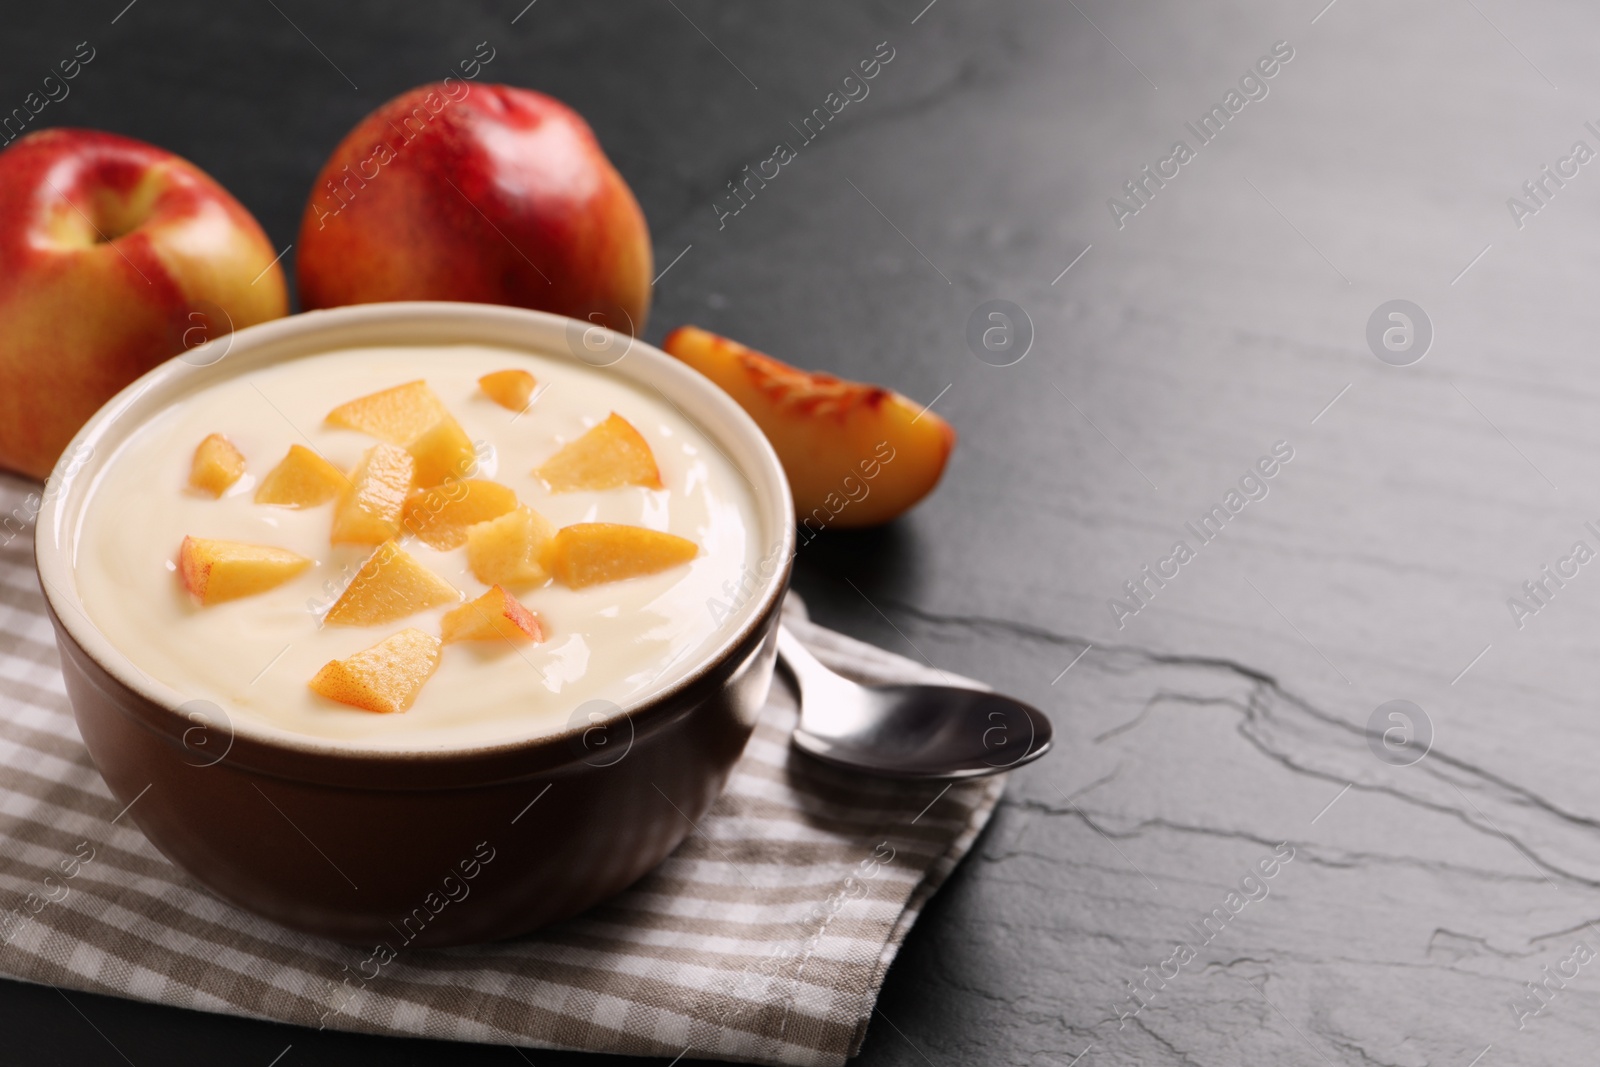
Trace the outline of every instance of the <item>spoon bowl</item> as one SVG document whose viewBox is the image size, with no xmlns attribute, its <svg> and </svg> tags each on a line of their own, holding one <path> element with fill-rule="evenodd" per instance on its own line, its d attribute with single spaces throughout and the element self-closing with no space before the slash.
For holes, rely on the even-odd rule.
<svg viewBox="0 0 1600 1067">
<path fill-rule="evenodd" d="M 824 762 L 885 777 L 956 780 L 1001 773 L 1040 758 L 1049 748 L 1054 734 L 1048 717 L 1021 701 L 985 690 L 935 685 L 864 686 L 846 679 L 820 663 L 786 627 L 779 626 L 778 653 L 800 688 L 801 714 L 793 739 L 795 746 Z"/>
</svg>

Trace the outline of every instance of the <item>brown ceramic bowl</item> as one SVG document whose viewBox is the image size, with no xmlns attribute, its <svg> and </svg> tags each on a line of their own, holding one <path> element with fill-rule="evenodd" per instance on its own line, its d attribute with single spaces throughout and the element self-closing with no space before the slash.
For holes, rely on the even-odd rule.
<svg viewBox="0 0 1600 1067">
<path fill-rule="evenodd" d="M 113 793 L 157 849 L 222 898 L 293 928 L 357 944 L 442 946 L 510 937 L 579 912 L 625 888 L 668 855 L 719 795 L 748 738 L 771 683 L 778 613 L 793 552 L 792 504 L 781 464 L 755 423 L 710 381 L 648 345 L 549 314 L 478 304 L 391 303 L 313 312 L 252 327 L 161 365 L 114 398 L 81 430 L 55 471 L 38 518 L 36 556 L 76 718 L 89 752 Z M 79 605 L 73 562 L 79 520 L 103 465 L 132 430 L 192 388 L 274 363 L 350 346 L 485 342 L 554 356 L 600 363 L 627 353 L 605 371 L 657 389 L 744 472 L 752 486 L 764 560 L 755 595 L 729 620 L 714 647 L 681 682 L 610 719 L 553 736 L 459 749 L 365 752 L 324 740 L 275 732 L 223 708 L 197 714 L 181 693 L 145 676 L 93 626 Z"/>
</svg>

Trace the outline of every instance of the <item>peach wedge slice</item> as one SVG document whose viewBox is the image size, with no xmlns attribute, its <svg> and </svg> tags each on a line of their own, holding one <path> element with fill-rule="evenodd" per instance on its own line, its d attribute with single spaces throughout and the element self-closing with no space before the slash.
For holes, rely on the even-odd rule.
<svg viewBox="0 0 1600 1067">
<path fill-rule="evenodd" d="M 788 476 L 798 520 L 814 533 L 824 526 L 861 527 L 885 523 L 911 508 L 937 485 L 957 438 L 953 428 L 935 413 L 888 389 L 800 370 L 730 340 L 690 325 L 669 333 L 663 345 L 665 351 L 713 380 L 752 416 L 772 444 Z"/>
<path fill-rule="evenodd" d="M 580 523 L 560 529 L 544 550 L 543 563 L 558 582 L 575 589 L 657 573 L 688 562 L 698 555 L 698 545 L 679 536 L 633 526 L 607 523 Z"/>
<path fill-rule="evenodd" d="M 439 488 L 417 490 L 406 499 L 403 522 L 404 528 L 435 549 L 446 551 L 467 544 L 467 531 L 472 525 L 494 519 L 518 507 L 514 490 L 493 481 L 472 479 Z"/>
<path fill-rule="evenodd" d="M 184 587 L 203 604 L 209 605 L 266 591 L 294 577 L 311 565 L 311 560 L 280 548 L 225 540 L 205 539 L 185 536 L 180 548 L 178 568 Z"/>
<path fill-rule="evenodd" d="M 351 485 L 350 479 L 334 465 L 307 447 L 293 443 L 284 459 L 265 476 L 257 489 L 254 499 L 256 503 L 296 508 L 314 507 L 333 499 Z"/>
<path fill-rule="evenodd" d="M 629 485 L 660 489 L 662 485 L 659 469 L 649 445 L 637 429 L 613 411 L 608 418 L 565 446 L 534 472 L 556 493 L 583 490 L 603 490 Z"/>
<path fill-rule="evenodd" d="M 349 484 L 334 511 L 331 540 L 335 544 L 379 544 L 395 536 L 399 531 L 405 502 L 413 483 L 414 459 L 405 449 L 389 444 L 380 444 L 369 449 L 349 479 Z"/>
<path fill-rule="evenodd" d="M 325 418 L 330 425 L 361 431 L 391 444 L 405 446 L 449 414 L 441 400 L 423 380 L 417 380 L 349 401 L 333 409 Z"/>
<path fill-rule="evenodd" d="M 225 435 L 213 433 L 204 438 L 194 453 L 189 479 L 190 486 L 208 492 L 215 497 L 219 497 L 242 476 L 245 470 L 245 458 Z"/>
<path fill-rule="evenodd" d="M 407 710 L 439 664 L 441 641 L 419 629 L 409 628 L 390 636 L 377 644 L 345 659 L 329 661 L 310 681 L 310 689 L 329 699 L 375 713 L 395 713 Z"/>
<path fill-rule="evenodd" d="M 511 369 L 489 373 L 478 379 L 479 386 L 490 399 L 511 411 L 520 412 L 525 408 L 537 385 L 535 377 L 526 370 Z"/>
<path fill-rule="evenodd" d="M 483 595 L 446 613 L 441 620 L 441 633 L 444 643 L 468 640 L 504 640 L 541 642 L 544 638 L 543 629 L 538 616 L 523 605 L 501 586 L 495 585 Z"/>
<path fill-rule="evenodd" d="M 460 601 L 463 595 L 442 578 L 432 572 L 394 542 L 390 541 L 378 546 L 324 616 L 324 624 L 362 626 L 377 625 L 395 621 L 432 607 Z"/>
<path fill-rule="evenodd" d="M 540 560 L 544 547 L 556 533 L 556 527 L 547 519 L 525 505 L 496 518 L 470 526 L 466 531 L 468 565 L 478 579 L 487 584 L 522 584 L 543 583 L 551 577 Z"/>
</svg>

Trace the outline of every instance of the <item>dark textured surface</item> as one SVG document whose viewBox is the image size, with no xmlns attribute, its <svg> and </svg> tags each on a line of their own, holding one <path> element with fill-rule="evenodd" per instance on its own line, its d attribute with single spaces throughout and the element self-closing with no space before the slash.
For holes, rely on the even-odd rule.
<svg viewBox="0 0 1600 1067">
<path fill-rule="evenodd" d="M 1020 773 L 979 850 L 933 903 L 890 974 L 862 1063 L 924 1064 L 1125 1064 L 1550 1064 L 1592 1058 L 1600 973 L 1586 964 L 1519 1030 L 1511 1004 L 1569 957 L 1600 910 L 1595 640 L 1600 584 L 1583 569 L 1518 629 L 1506 603 L 1600 519 L 1595 223 L 1600 182 L 1586 166 L 1519 228 L 1505 202 L 1600 120 L 1594 9 L 1572 2 L 1077 4 L 904 0 L 824 6 L 546 0 L 430 7 L 253 0 L 228 8 L 163 0 L 118 1 L 6 12 L 0 102 L 7 109 L 86 37 L 100 54 L 42 121 L 97 126 L 152 140 L 198 161 L 257 213 L 279 247 L 293 241 L 310 178 L 346 128 L 389 95 L 443 73 L 486 38 L 498 52 L 486 76 L 551 92 L 583 111 L 646 208 L 660 269 L 692 245 L 661 281 L 648 337 L 693 321 L 805 365 L 892 384 L 950 417 L 963 438 L 937 496 L 891 529 L 822 538 L 801 550 L 798 583 L 821 622 L 1034 699 L 1054 715 L 1061 751 Z M 35 1064 L 191 1063 L 571 1063 L 587 1057 L 325 1034 L 0 984 L 0 1061 Z M 1121 230 L 1105 203 L 1283 39 L 1295 58 Z M 1107 605 L 1280 440 L 1295 450 L 1268 488 L 1119 630 Z M 884 40 L 896 53 L 870 90 L 720 230 L 713 205 L 729 178 L 759 160 Z M 1134 1017 L 1128 989 L 1282 841 L 1295 855 Z M 1038 336 L 1026 360 L 1003 369 L 978 361 L 963 339 L 969 313 L 991 297 L 1025 306 Z M 1419 302 L 1438 331 L 1426 360 L 1400 369 L 1377 361 L 1364 338 L 1369 314 L 1395 297 Z M 1414 767 L 1385 765 L 1362 733 L 1375 708 L 1394 697 L 1416 701 L 1432 718 L 1435 749 Z"/>
</svg>

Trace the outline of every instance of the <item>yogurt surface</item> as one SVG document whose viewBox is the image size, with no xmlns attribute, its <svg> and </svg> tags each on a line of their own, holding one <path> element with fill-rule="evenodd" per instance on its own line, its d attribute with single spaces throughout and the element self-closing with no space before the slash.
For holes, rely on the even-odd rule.
<svg viewBox="0 0 1600 1067">
<path fill-rule="evenodd" d="M 79 594 L 87 616 L 140 671 L 191 699 L 213 701 L 231 715 L 295 733 L 363 748 L 428 749 L 505 741 L 562 732 L 607 701 L 625 708 L 682 680 L 730 626 L 738 588 L 756 571 L 760 549 L 751 487 L 740 472 L 694 424 L 657 393 L 600 369 L 513 349 L 465 345 L 343 349 L 225 377 L 191 392 L 133 433 L 98 474 L 82 515 L 73 563 Z M 359 432 L 324 425 L 326 413 L 348 400 L 423 378 L 479 447 L 478 477 L 498 480 L 558 527 L 583 521 L 644 526 L 693 540 L 701 550 L 695 561 L 662 573 L 575 590 L 556 584 L 511 591 L 542 619 L 544 642 L 465 641 L 444 646 L 437 671 L 404 713 L 376 714 L 318 697 L 307 683 L 325 663 L 365 649 L 407 626 L 434 633 L 448 605 L 373 627 L 322 626 L 320 617 L 371 552 L 372 546 L 329 544 L 333 503 L 299 510 L 254 503 L 255 487 L 295 443 L 311 447 L 347 472 L 377 440 Z M 665 487 L 550 493 L 532 470 L 614 411 L 638 428 L 653 450 Z M 264 593 L 200 607 L 183 588 L 175 569 L 179 546 L 186 535 L 279 546 L 316 561 L 300 576 Z M 210 433 L 224 433 L 247 458 L 247 472 L 220 499 L 187 487 L 194 448 Z M 472 599 L 487 589 L 467 566 L 466 550 L 437 551 L 402 532 L 403 548 Z M 476 385 L 482 374 L 524 368 L 539 381 L 532 404 L 519 414 L 494 403 Z"/>
</svg>

